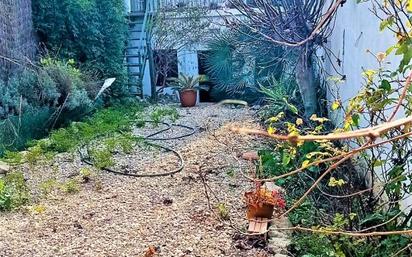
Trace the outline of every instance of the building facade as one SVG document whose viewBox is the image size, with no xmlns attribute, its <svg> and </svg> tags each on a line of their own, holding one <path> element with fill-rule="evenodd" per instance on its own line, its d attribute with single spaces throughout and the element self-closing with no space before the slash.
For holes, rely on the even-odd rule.
<svg viewBox="0 0 412 257">
<path fill-rule="evenodd" d="M 135 76 L 131 81 L 141 80 L 142 95 L 148 97 L 154 93 L 152 85 L 154 84 L 158 85 L 157 81 L 153 79 L 153 68 L 150 64 L 150 59 L 148 55 L 151 51 L 154 56 L 159 51 L 168 51 L 175 55 L 176 64 L 175 65 L 177 69 L 173 72 L 173 76 L 178 76 L 180 73 L 185 75 L 194 76 L 199 75 L 199 71 L 202 69 L 200 61 L 202 53 L 208 50 L 206 42 L 212 33 L 218 33 L 225 28 L 224 24 L 224 18 L 233 15 L 240 15 L 231 7 L 229 2 L 222 0 L 162 0 L 158 1 L 152 0 L 125 0 L 126 10 L 130 20 L 130 38 L 127 53 L 129 68 L 129 74 Z M 184 39 L 185 35 L 185 21 L 194 20 L 190 15 L 201 15 L 200 19 L 195 19 L 197 23 L 203 23 L 208 25 L 199 29 L 200 25 L 187 26 L 187 33 L 195 34 L 194 39 L 187 40 L 191 43 L 179 44 L 178 42 Z M 161 12 L 164 20 L 164 24 L 170 28 L 170 31 L 177 30 L 175 34 L 171 33 L 164 38 L 160 38 L 167 28 L 160 29 L 156 28 L 156 21 L 153 22 L 154 17 Z M 191 12 L 195 9 L 200 10 L 195 14 Z M 149 27 L 147 23 L 153 24 Z M 150 42 L 146 41 L 150 37 Z"/>
</svg>

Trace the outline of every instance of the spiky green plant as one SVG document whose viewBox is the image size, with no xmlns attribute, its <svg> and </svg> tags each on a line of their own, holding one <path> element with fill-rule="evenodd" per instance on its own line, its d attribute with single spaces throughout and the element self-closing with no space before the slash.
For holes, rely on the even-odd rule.
<svg viewBox="0 0 412 257">
<path fill-rule="evenodd" d="M 249 85 L 255 84 L 250 79 L 253 78 L 253 74 L 242 72 L 242 70 L 245 64 L 245 56 L 237 49 L 236 42 L 233 36 L 225 36 L 220 36 L 212 40 L 208 43 L 209 53 L 206 59 L 206 69 L 211 78 L 212 81 L 220 90 L 224 91 L 230 95 L 233 95 Z"/>
<path fill-rule="evenodd" d="M 192 90 L 196 90 L 200 88 L 199 84 L 200 80 L 200 77 L 198 76 L 187 76 L 181 73 L 180 73 L 178 78 L 170 78 L 169 80 L 171 84 L 171 88 L 172 88 L 178 91 Z"/>
</svg>

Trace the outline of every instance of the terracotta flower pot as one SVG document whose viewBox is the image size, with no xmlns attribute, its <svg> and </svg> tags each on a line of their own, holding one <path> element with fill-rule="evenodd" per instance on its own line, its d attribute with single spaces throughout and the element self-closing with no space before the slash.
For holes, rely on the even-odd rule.
<svg viewBox="0 0 412 257">
<path fill-rule="evenodd" d="M 249 219 L 260 218 L 264 218 L 271 219 L 274 211 L 274 205 L 264 204 L 262 206 L 258 206 L 248 205 L 247 210 L 247 218 Z"/>
<path fill-rule="evenodd" d="M 251 204 L 250 201 L 247 205 L 247 218 L 249 219 L 260 218 L 264 218 L 271 219 L 274 211 L 274 206 L 271 204 L 262 203 L 256 204 Z M 246 198 L 253 196 L 254 192 L 246 192 L 245 195 Z"/>
<path fill-rule="evenodd" d="M 180 100 L 182 107 L 192 107 L 196 105 L 197 95 L 197 91 L 195 90 L 184 90 L 179 92 L 180 98 Z"/>
</svg>

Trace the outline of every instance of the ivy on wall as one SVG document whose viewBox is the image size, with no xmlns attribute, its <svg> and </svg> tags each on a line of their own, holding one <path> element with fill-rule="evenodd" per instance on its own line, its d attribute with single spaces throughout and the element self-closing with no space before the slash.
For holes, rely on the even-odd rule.
<svg viewBox="0 0 412 257">
<path fill-rule="evenodd" d="M 42 50 L 54 54 L 59 58 L 76 60 L 82 70 L 87 70 L 94 73 L 100 78 L 117 77 L 116 83 L 112 87 L 109 93 L 113 97 L 121 97 L 127 93 L 126 77 L 127 75 L 125 67 L 123 66 L 124 52 L 127 41 L 127 26 L 124 9 L 124 0 L 32 0 L 33 10 L 34 27 Z"/>
</svg>

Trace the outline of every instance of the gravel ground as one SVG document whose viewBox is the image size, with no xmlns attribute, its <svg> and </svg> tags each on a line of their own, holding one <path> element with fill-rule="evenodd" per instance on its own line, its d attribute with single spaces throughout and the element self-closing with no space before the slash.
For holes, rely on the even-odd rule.
<svg viewBox="0 0 412 257">
<path fill-rule="evenodd" d="M 264 249 L 251 247 L 252 243 L 259 245 L 259 241 L 250 241 L 238 231 L 246 228 L 245 215 L 245 208 L 242 198 L 244 192 L 254 186 L 241 176 L 239 171 L 247 172 L 253 170 L 253 164 L 238 158 L 242 153 L 262 147 L 263 141 L 253 136 L 239 135 L 231 133 L 229 128 L 236 125 L 250 127 L 258 126 L 250 109 L 204 104 L 188 109 L 177 108 L 181 116 L 175 123 L 196 127 L 196 134 L 183 139 L 160 142 L 177 150 L 183 155 L 186 166 L 183 171 L 173 176 L 150 178 L 133 178 L 96 171 L 90 182 L 81 185 L 81 190 L 75 194 L 68 194 L 56 189 L 46 197 L 39 197 L 39 184 L 52 178 L 63 182 L 77 173 L 84 166 L 76 155 L 65 154 L 35 166 L 26 165 L 18 168 L 24 172 L 34 193 L 37 203 L 15 212 L 0 214 L 0 256 L 144 256 L 150 245 L 157 249 L 157 256 L 173 257 L 188 256 L 214 257 L 221 256 L 272 256 Z M 116 168 L 127 168 L 136 172 L 154 173 L 177 167 L 177 159 L 174 155 L 154 149 L 137 148 L 130 155 L 116 155 Z M 218 203 L 224 203 L 229 211 L 230 221 L 221 221 L 215 216 Z M 209 188 L 210 205 L 214 211 L 209 209 L 202 178 L 206 178 Z M 178 128 L 168 132 L 167 136 L 174 136 L 185 133 L 184 129 Z M 135 134 L 148 133 L 147 129 L 136 129 Z M 45 211 L 37 211 L 34 206 L 43 206 Z"/>
</svg>

